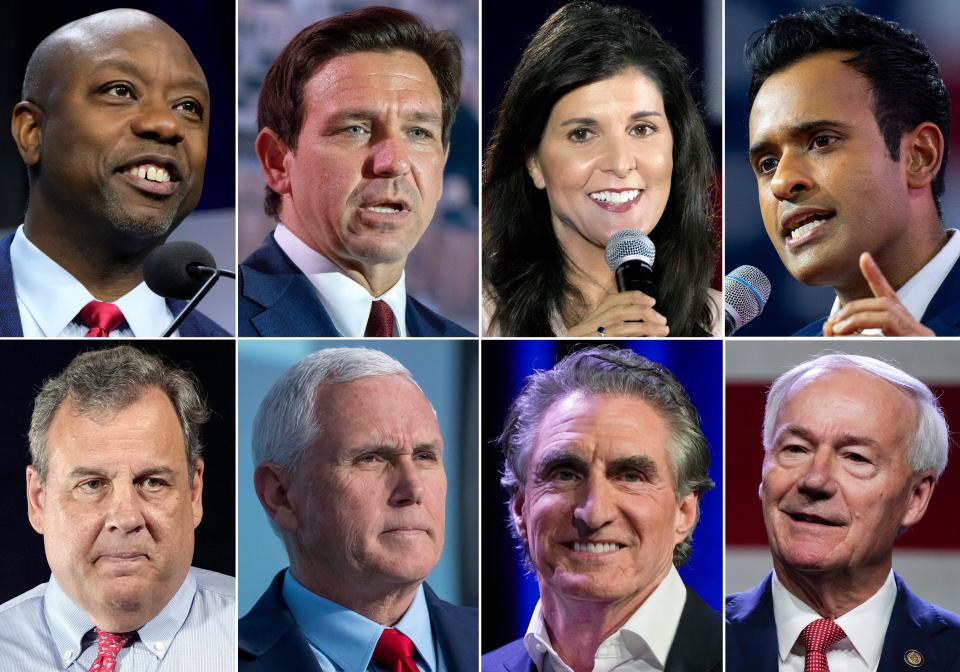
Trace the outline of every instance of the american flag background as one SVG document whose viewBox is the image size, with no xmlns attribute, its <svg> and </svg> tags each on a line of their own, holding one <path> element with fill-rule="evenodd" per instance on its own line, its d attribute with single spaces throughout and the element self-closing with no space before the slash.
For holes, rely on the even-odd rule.
<svg viewBox="0 0 960 672">
<path fill-rule="evenodd" d="M 796 339 L 775 341 L 750 339 L 726 342 L 726 391 L 725 460 L 726 516 L 725 520 L 726 560 L 725 590 L 727 594 L 747 589 L 760 581 L 772 568 L 758 495 L 763 457 L 762 440 L 763 415 L 766 392 L 774 379 L 792 367 L 819 354 L 839 351 L 876 357 L 895 365 L 926 383 L 939 398 L 951 430 L 949 462 L 938 483 L 924 518 L 900 537 L 895 544 L 893 566 L 913 591 L 928 601 L 955 612 L 960 612 L 960 470 L 960 461 L 955 438 L 960 430 L 960 343 L 935 340 L 915 341 L 859 340 L 827 345 L 822 339 L 802 341 Z"/>
</svg>

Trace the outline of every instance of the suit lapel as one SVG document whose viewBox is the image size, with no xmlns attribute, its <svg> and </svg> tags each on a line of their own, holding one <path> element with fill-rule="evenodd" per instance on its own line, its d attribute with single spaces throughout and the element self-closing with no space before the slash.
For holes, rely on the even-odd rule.
<svg viewBox="0 0 960 672">
<path fill-rule="evenodd" d="M 444 663 L 448 670 L 467 670 L 476 669 L 476 661 L 478 657 L 478 646 L 475 626 L 467 622 L 449 605 L 439 599 L 427 584 L 423 584 L 424 592 L 432 629 L 438 646 L 441 650 Z"/>
<path fill-rule="evenodd" d="M 923 324 L 936 332 L 940 336 L 951 336 L 960 335 L 960 292 L 960 261 L 952 268 L 929 304 L 921 320 Z M 952 235 L 960 235 L 959 232 Z"/>
<path fill-rule="evenodd" d="M 10 250 L 15 231 L 0 241 L 0 336 L 9 336 L 22 337 L 23 333 L 17 301 L 11 261 Z"/>
<path fill-rule="evenodd" d="M 766 579 L 753 589 L 729 598 L 726 607 L 726 659 L 728 670 L 749 670 L 753 672 L 777 672 L 779 657 L 775 618 L 773 610 L 771 586 L 771 574 Z"/>
<path fill-rule="evenodd" d="M 240 670 L 252 672 L 256 670 L 296 670 L 300 672 L 320 672 L 319 663 L 299 629 L 282 596 L 284 570 L 277 574 L 268 589 L 246 616 L 240 619 L 239 632 Z"/>
<path fill-rule="evenodd" d="M 896 672 L 921 669 L 930 670 L 941 670 L 945 667 L 937 657 L 937 648 L 933 645 L 932 637 L 948 626 L 930 606 L 911 592 L 899 575 L 895 575 L 897 590 L 897 596 L 885 637 L 877 672 Z M 908 658 L 915 662 L 921 662 L 920 666 L 907 664 Z"/>
<path fill-rule="evenodd" d="M 698 595 L 688 587 L 686 599 L 677 630 L 666 661 L 665 672 L 704 672 L 722 669 L 722 623 L 719 613 L 707 606 Z"/>
</svg>

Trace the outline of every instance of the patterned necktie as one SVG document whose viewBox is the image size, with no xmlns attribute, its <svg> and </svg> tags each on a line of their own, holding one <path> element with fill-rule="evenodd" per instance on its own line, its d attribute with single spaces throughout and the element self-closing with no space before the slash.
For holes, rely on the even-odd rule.
<svg viewBox="0 0 960 672">
<path fill-rule="evenodd" d="M 405 635 L 395 629 L 385 629 L 381 635 L 374 651 L 372 659 L 375 664 L 391 672 L 419 672 L 413 658 L 414 646 L 412 641 Z"/>
<path fill-rule="evenodd" d="M 804 672 L 829 672 L 829 667 L 827 661 L 826 652 L 841 640 L 845 638 L 846 634 L 841 627 L 831 620 L 825 619 L 820 619 L 812 622 L 805 627 L 801 633 L 799 639 L 806 649 L 804 668 Z"/>
<path fill-rule="evenodd" d="M 89 672 L 116 672 L 117 655 L 122 647 L 130 640 L 134 633 L 112 633 L 103 631 L 95 627 L 97 638 L 98 652 Z"/>
<path fill-rule="evenodd" d="M 384 300 L 374 300 L 371 305 L 371 309 L 370 313 L 364 334 L 367 337 L 390 337 L 394 336 L 394 315 L 389 305 Z"/>
<path fill-rule="evenodd" d="M 113 304 L 92 300 L 83 307 L 77 317 L 80 323 L 89 328 L 84 337 L 106 337 L 124 321 L 124 316 L 118 307 Z"/>
</svg>

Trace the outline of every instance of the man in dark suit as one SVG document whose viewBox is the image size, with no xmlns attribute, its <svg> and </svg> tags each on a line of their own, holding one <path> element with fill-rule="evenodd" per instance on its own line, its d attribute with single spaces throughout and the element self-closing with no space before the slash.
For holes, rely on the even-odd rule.
<svg viewBox="0 0 960 672">
<path fill-rule="evenodd" d="M 334 348 L 313 353 L 290 369 L 274 384 L 259 408 L 253 428 L 254 484 L 259 500 L 285 545 L 290 562 L 239 625 L 240 670 L 358 670 L 377 669 L 446 672 L 475 669 L 478 652 L 477 611 L 441 601 L 423 581 L 439 560 L 443 545 L 446 480 L 443 464 L 443 443 L 433 407 L 402 365 L 381 352 L 363 348 Z"/>
<path fill-rule="evenodd" d="M 279 221 L 276 229 L 241 266 L 239 313 L 240 336 L 466 336 L 470 333 L 432 311 L 406 293 L 403 271 L 408 257 L 430 223 L 442 192 L 443 172 L 449 148 L 450 134 L 460 93 L 461 57 L 457 39 L 447 31 L 431 31 L 417 16 L 398 9 L 371 7 L 322 20 L 304 29 L 284 48 L 266 75 L 259 98 L 256 150 L 267 185 L 265 211 Z"/>
<path fill-rule="evenodd" d="M 511 407 L 501 441 L 505 454 L 502 483 L 508 491 L 512 529 L 539 584 L 540 598 L 525 636 L 482 657 L 483 672 L 526 672 L 536 670 L 638 669 L 674 672 L 721 670 L 721 616 L 684 585 L 675 568 L 688 560 L 701 496 L 714 485 L 707 474 L 711 456 L 695 410 L 682 386 L 666 369 L 630 351 L 611 347 L 583 349 L 570 354 L 551 370 L 533 373 Z"/>
<path fill-rule="evenodd" d="M 730 669 L 764 671 L 814 669 L 834 672 L 907 669 L 960 670 L 960 617 L 917 598 L 891 569 L 895 538 L 922 519 L 947 460 L 949 430 L 935 396 L 923 383 L 886 362 L 859 355 L 833 354 L 819 357 L 795 367 L 775 381 L 768 394 L 763 436 L 765 453 L 760 498 L 775 570 L 755 588 L 726 599 L 727 664 Z"/>
<path fill-rule="evenodd" d="M 43 40 L 29 60 L 23 83 L 23 99 L 13 109 L 12 134 L 29 175 L 30 195 L 23 225 L 0 243 L 0 336 L 105 336 L 114 331 L 123 336 L 160 336 L 182 306 L 182 302 L 168 302 L 148 289 L 143 281 L 143 261 L 196 206 L 201 194 L 207 149 L 210 97 L 204 74 L 187 44 L 172 28 L 156 17 L 138 10 L 120 9 L 92 15 L 63 26 Z M 230 335 L 198 312 L 180 326 L 181 336 Z"/>
<path fill-rule="evenodd" d="M 941 205 L 951 129 L 951 102 L 938 67 L 924 43 L 898 25 L 847 6 L 830 6 L 777 18 L 747 46 L 746 59 L 750 73 L 749 159 L 757 180 L 760 207 L 766 231 L 789 273 L 805 285 L 832 285 L 837 297 L 829 316 L 801 330 L 797 335 L 841 336 L 864 332 L 894 336 L 960 335 L 960 237 L 954 229 L 944 230 Z"/>
</svg>

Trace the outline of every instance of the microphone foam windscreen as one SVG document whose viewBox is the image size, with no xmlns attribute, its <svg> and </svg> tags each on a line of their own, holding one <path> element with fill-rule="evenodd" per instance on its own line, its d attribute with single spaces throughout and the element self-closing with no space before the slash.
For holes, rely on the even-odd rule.
<svg viewBox="0 0 960 672">
<path fill-rule="evenodd" d="M 192 265 L 215 267 L 215 260 L 209 251 L 199 244 L 188 241 L 175 241 L 157 247 L 147 257 L 144 263 L 144 280 L 153 292 L 164 297 L 185 300 L 191 299 L 201 287 L 207 278 L 200 273 L 195 277 L 188 271 Z"/>
<path fill-rule="evenodd" d="M 639 230 L 629 229 L 624 229 L 616 232 L 610 237 L 606 245 L 605 252 L 606 263 L 614 272 L 623 262 L 634 259 L 638 259 L 644 261 L 652 267 L 655 259 L 655 244 L 646 234 Z"/>
<path fill-rule="evenodd" d="M 744 265 L 738 267 L 724 278 L 724 302 L 736 312 L 740 322 L 738 328 L 759 316 L 769 298 L 771 291 L 771 285 L 769 280 L 762 271 L 752 266 Z"/>
</svg>

